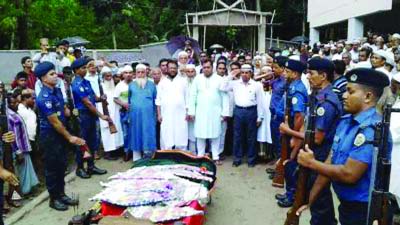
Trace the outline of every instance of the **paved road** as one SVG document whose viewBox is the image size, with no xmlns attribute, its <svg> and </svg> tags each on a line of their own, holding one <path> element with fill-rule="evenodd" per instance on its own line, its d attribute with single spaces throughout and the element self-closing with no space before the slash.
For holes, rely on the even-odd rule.
<svg viewBox="0 0 400 225">
<path fill-rule="evenodd" d="M 217 187 L 212 195 L 212 202 L 208 207 L 207 217 L 206 225 L 282 225 L 286 214 L 287 209 L 281 209 L 275 204 L 274 195 L 282 191 L 271 186 L 271 181 L 267 179 L 265 171 L 265 166 L 259 165 L 254 168 L 250 169 L 246 165 L 236 168 L 231 168 L 231 161 L 228 159 L 224 164 L 218 168 L 217 175 L 218 179 L 217 183 Z M 109 175 L 95 176 L 89 180 L 84 180 L 77 178 L 68 184 L 66 190 L 67 193 L 79 193 L 81 201 L 80 209 L 81 213 L 91 207 L 93 203 L 88 201 L 90 197 L 99 192 L 101 188 L 99 182 L 104 181 L 112 174 L 118 172 L 125 171 L 130 168 L 131 164 L 120 161 L 109 162 L 101 160 L 98 165 L 109 170 Z M 73 209 L 65 212 L 58 212 L 48 207 L 48 201 L 45 201 L 15 224 L 18 225 L 66 225 L 68 221 L 73 215 Z M 308 224 L 309 216 L 309 212 L 303 216 L 300 224 Z"/>
</svg>

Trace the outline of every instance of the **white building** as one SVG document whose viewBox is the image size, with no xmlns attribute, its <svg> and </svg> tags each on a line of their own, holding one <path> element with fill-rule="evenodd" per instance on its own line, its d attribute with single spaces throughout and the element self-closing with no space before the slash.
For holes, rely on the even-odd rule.
<svg viewBox="0 0 400 225">
<path fill-rule="evenodd" d="M 398 24 L 400 20 L 398 16 L 399 10 L 399 4 L 400 0 L 320 0 L 308 0 L 308 21 L 310 25 L 310 43 L 312 44 L 320 40 L 321 30 L 323 30 L 330 26 L 343 27 L 347 26 L 347 37 L 341 37 L 351 40 L 365 36 L 366 26 L 370 29 L 374 31 L 378 29 L 383 32 L 400 32 Z M 379 26 L 387 27 L 389 29 L 382 29 Z M 396 30 L 393 29 L 397 26 Z"/>
</svg>

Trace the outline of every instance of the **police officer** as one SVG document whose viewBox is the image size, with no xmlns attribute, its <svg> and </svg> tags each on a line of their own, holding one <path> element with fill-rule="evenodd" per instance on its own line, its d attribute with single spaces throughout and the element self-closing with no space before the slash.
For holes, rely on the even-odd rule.
<svg viewBox="0 0 400 225">
<path fill-rule="evenodd" d="M 298 60 L 290 59 L 286 62 L 285 71 L 285 78 L 289 85 L 286 95 L 288 95 L 291 102 L 291 105 L 289 113 L 291 123 L 290 126 L 294 131 L 299 131 L 303 126 L 307 108 L 308 96 L 307 90 L 301 79 L 302 73 L 306 68 L 304 64 Z M 290 160 L 285 165 L 285 170 L 286 194 L 277 194 L 276 198 L 280 207 L 288 207 L 292 206 L 294 199 L 294 194 L 296 186 L 296 180 L 295 171 L 297 164 L 295 157 L 302 144 L 302 140 L 295 136 L 293 136 L 289 133 L 285 133 L 285 130 L 280 128 L 280 132 L 289 136 L 291 136 L 291 143 Z M 284 96 L 278 106 L 278 111 L 281 112 L 286 110 L 286 97 Z M 284 126 L 287 121 L 280 124 Z M 285 125 L 289 127 L 289 124 Z"/>
<path fill-rule="evenodd" d="M 97 110 L 95 104 L 96 102 L 105 101 L 106 97 L 102 96 L 101 98 L 96 96 L 88 80 L 84 79 L 87 73 L 87 65 L 90 60 L 83 58 L 79 58 L 74 61 L 71 66 L 75 74 L 75 77 L 72 83 L 72 90 L 75 106 L 79 113 L 80 126 L 83 139 L 87 142 L 91 155 L 94 156 L 96 151 L 99 149 L 99 143 L 98 132 L 96 132 L 96 125 L 98 117 L 104 120 L 111 120 L 108 116 L 104 115 Z M 76 151 L 76 156 L 77 166 L 76 175 L 84 179 L 90 178 L 94 174 L 100 175 L 108 173 L 107 171 L 96 167 L 92 156 L 87 161 L 87 170 L 84 169 L 83 155 L 82 151 Z"/>
<path fill-rule="evenodd" d="M 330 61 L 316 56 L 308 61 L 308 77 L 312 90 L 317 94 L 310 96 L 315 98 L 315 105 L 314 109 L 316 114 L 315 123 L 315 136 L 313 146 L 316 160 L 323 162 L 327 159 L 333 142 L 334 135 L 336 130 L 336 126 L 342 114 L 342 110 L 341 103 L 331 84 L 334 79 L 334 64 Z M 335 217 L 332 195 L 330 189 L 330 184 L 322 190 L 318 198 L 311 207 L 311 219 L 310 224 L 315 225 L 332 225 L 337 224 Z M 285 125 L 280 128 L 285 130 L 285 133 L 292 133 L 290 134 L 304 140 L 304 132 L 295 132 Z M 310 191 L 318 175 L 315 171 L 312 171 L 309 178 L 306 188 Z"/>
<path fill-rule="evenodd" d="M 284 67 L 288 59 L 288 57 L 280 56 L 275 57 L 273 62 L 272 67 L 274 74 L 274 79 L 271 83 L 272 93 L 270 104 L 271 119 L 270 121 L 271 135 L 275 154 L 276 158 L 280 158 L 280 139 L 279 126 L 284 120 L 283 116 L 285 112 L 277 112 L 278 105 L 281 101 L 285 91 L 285 85 L 286 83 L 284 73 L 285 69 Z M 271 174 L 270 179 L 272 179 L 275 172 L 274 169 L 267 169 L 267 172 Z"/>
<path fill-rule="evenodd" d="M 382 94 L 384 87 L 389 86 L 389 81 L 387 77 L 384 73 L 374 70 L 365 68 L 359 68 L 349 71 L 346 75 L 346 79 L 348 80 L 347 89 L 343 96 L 344 104 L 344 110 L 349 114 L 342 117 L 337 127 L 332 148 L 331 154 L 326 161 L 326 163 L 319 161 L 315 158 L 316 154 L 307 145 L 305 150 L 300 150 L 298 157 L 298 163 L 315 171 L 319 174 L 313 186 L 309 199 L 309 205 L 313 205 L 319 196 L 319 194 L 331 181 L 335 192 L 340 200 L 339 213 L 339 220 L 341 225 L 366 225 L 368 210 L 369 190 L 371 179 L 371 172 L 374 148 L 373 144 L 375 130 L 374 126 L 381 121 L 381 116 L 376 109 L 376 104 Z M 308 206 L 304 206 L 299 209 L 297 213 L 300 214 Z M 389 143 L 389 151 L 391 151 L 391 144 Z"/>
<path fill-rule="evenodd" d="M 36 101 L 39 112 L 40 126 L 40 130 L 39 145 L 44 154 L 44 161 L 46 185 L 50 196 L 50 207 L 62 211 L 67 210 L 69 205 L 74 205 L 79 204 L 77 200 L 72 199 L 65 194 L 65 185 L 64 178 L 67 165 L 67 157 L 66 150 L 67 142 L 76 145 L 84 145 L 86 141 L 70 134 L 65 127 L 65 120 L 64 113 L 65 107 L 63 97 L 60 89 L 56 88 L 58 76 L 55 71 L 55 66 L 49 62 L 44 62 L 36 66 L 34 73 L 43 84 L 43 87 Z"/>
</svg>

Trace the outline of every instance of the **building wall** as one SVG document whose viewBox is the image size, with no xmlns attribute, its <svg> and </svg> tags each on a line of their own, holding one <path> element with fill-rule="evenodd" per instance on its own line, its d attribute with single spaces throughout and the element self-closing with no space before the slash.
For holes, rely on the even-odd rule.
<svg viewBox="0 0 400 225">
<path fill-rule="evenodd" d="M 328 0 L 308 0 L 308 22 L 310 23 L 310 27 L 318 27 L 347 20 L 351 18 L 356 17 L 362 16 L 374 13 L 381 11 L 391 10 L 393 0 L 334 0 L 336 1 Z"/>
</svg>

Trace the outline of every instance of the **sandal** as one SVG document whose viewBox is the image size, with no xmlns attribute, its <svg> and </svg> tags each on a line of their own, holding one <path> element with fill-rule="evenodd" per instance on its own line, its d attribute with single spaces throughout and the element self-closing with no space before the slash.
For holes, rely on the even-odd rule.
<svg viewBox="0 0 400 225">
<path fill-rule="evenodd" d="M 223 165 L 223 162 L 220 160 L 214 160 L 214 163 L 218 166 Z"/>
</svg>

